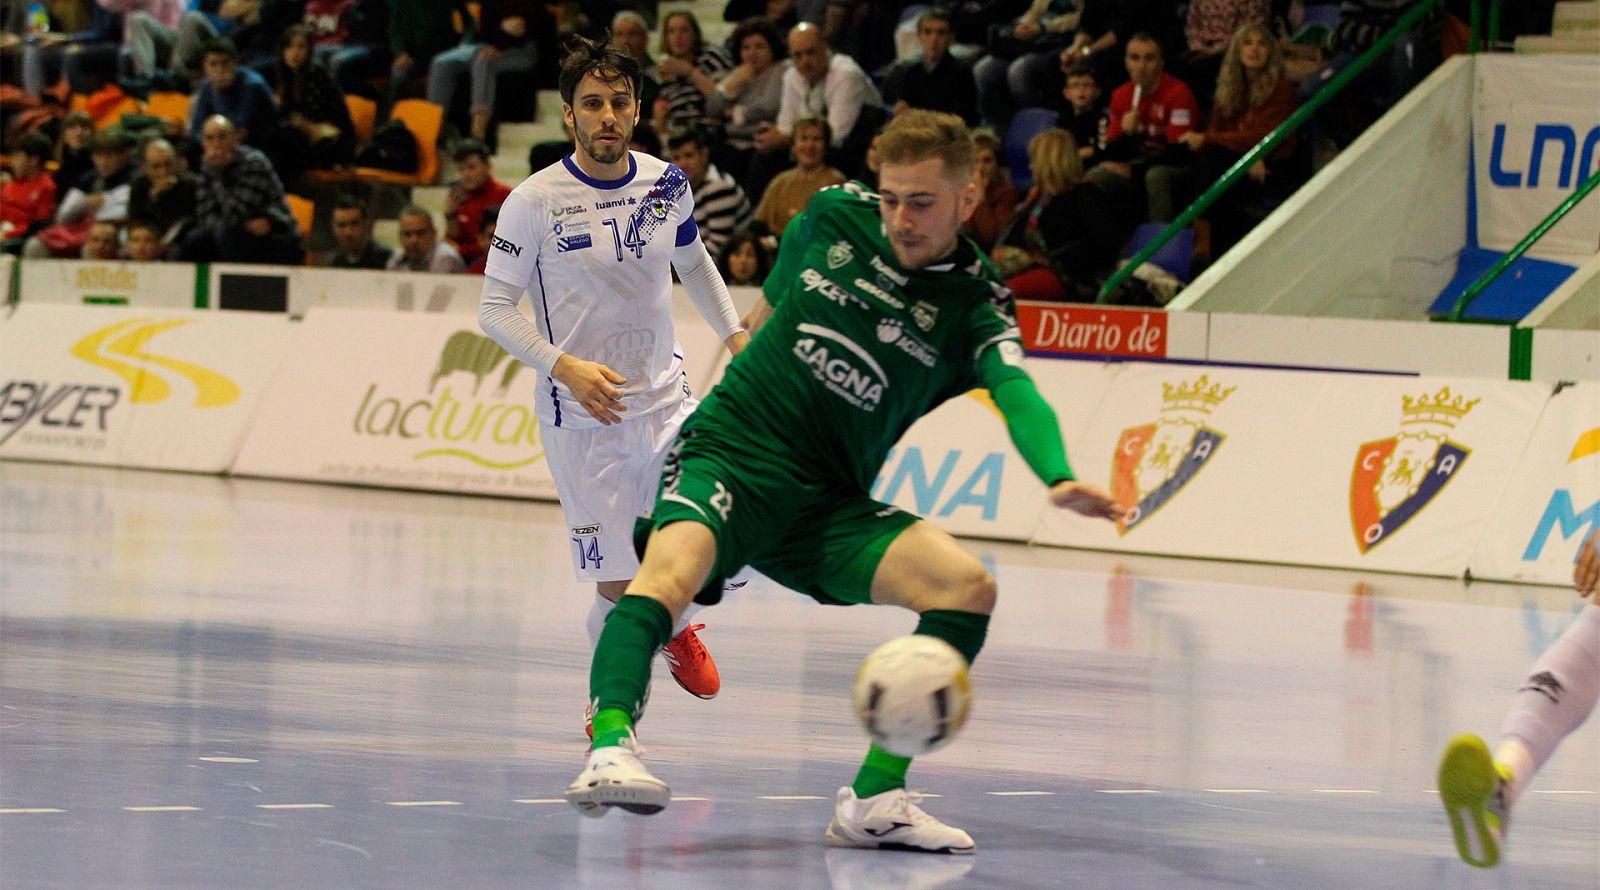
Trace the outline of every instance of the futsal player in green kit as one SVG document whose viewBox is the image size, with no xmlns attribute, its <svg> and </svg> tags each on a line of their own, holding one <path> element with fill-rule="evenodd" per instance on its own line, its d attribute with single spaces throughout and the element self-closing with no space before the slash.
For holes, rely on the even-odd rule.
<svg viewBox="0 0 1600 890">
<path fill-rule="evenodd" d="M 658 812 L 670 801 L 670 789 L 639 760 L 632 730 L 646 701 L 652 657 L 667 642 L 677 616 L 692 600 L 715 602 L 722 580 L 749 564 L 781 584 L 828 604 L 898 604 L 921 615 L 915 632 L 944 639 L 971 661 L 982 647 L 997 594 L 994 578 L 953 537 L 918 517 L 868 497 L 868 491 L 891 447 L 914 422 L 944 401 L 977 387 L 988 388 L 1022 457 L 1048 488 L 1051 504 L 1088 516 L 1115 519 L 1121 512 L 1106 492 L 1073 480 L 1055 415 L 1027 375 L 1009 293 L 970 241 L 957 234 L 979 199 L 972 179 L 976 149 L 966 126 L 953 115 L 916 110 L 897 116 L 879 139 L 880 189 L 875 194 L 854 183 L 821 191 L 784 234 L 777 264 L 751 317 L 761 330 L 685 424 L 667 458 L 655 511 L 640 530 L 649 536 L 639 573 L 608 617 L 591 665 L 594 741 L 585 768 L 564 794 L 584 815 L 601 816 L 612 806 L 643 815 Z M 853 784 L 840 789 L 826 838 L 832 845 L 964 854 L 975 850 L 971 836 L 924 813 L 905 791 L 908 760 L 872 746 Z"/>
</svg>

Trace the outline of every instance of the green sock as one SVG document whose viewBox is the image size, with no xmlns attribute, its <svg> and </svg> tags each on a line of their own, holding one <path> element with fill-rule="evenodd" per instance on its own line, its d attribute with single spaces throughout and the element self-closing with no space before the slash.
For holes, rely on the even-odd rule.
<svg viewBox="0 0 1600 890">
<path fill-rule="evenodd" d="M 865 760 L 852 785 L 853 790 L 858 798 L 864 798 L 876 795 L 889 790 L 905 787 L 905 779 L 911 760 L 891 753 L 874 744 L 870 748 Z"/>
<path fill-rule="evenodd" d="M 672 621 L 669 611 L 658 602 L 646 596 L 625 595 L 608 615 L 593 657 L 590 682 L 591 698 L 595 706 L 593 747 L 615 746 L 641 716 L 648 692 L 652 659 L 671 637 Z"/>
<path fill-rule="evenodd" d="M 948 642 L 964 656 L 970 665 L 983 646 L 990 618 L 987 614 L 955 610 L 931 610 L 922 614 L 914 633 L 932 636 Z M 858 798 L 869 797 L 892 789 L 905 787 L 905 779 L 911 760 L 891 753 L 873 744 L 852 786 Z"/>
</svg>

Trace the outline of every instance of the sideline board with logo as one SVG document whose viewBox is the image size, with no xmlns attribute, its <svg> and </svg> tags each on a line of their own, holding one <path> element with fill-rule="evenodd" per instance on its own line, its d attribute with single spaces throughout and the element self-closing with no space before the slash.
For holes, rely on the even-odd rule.
<svg viewBox="0 0 1600 890">
<path fill-rule="evenodd" d="M 1477 83 L 1473 120 L 1474 172 L 1479 245 L 1492 250 L 1508 251 L 1600 166 L 1600 59 L 1592 55 L 1531 55 L 1487 54 L 1473 57 Z M 1600 197 L 1591 195 L 1532 248 L 1531 255 L 1577 265 L 1592 256 L 1600 239 Z"/>
<path fill-rule="evenodd" d="M 1585 382 L 1559 390 L 1551 399 L 1534 430 L 1523 458 L 1508 480 L 1503 499 L 1496 508 L 1486 536 L 1473 556 L 1470 567 L 1473 577 L 1567 585 L 1572 582 L 1573 564 L 1580 541 L 1600 527 L 1600 383 Z"/>
<path fill-rule="evenodd" d="M 103 262 L 66 259 L 29 259 L 21 263 L 20 295 L 23 302 L 81 305 L 88 303 L 101 303 L 141 308 L 194 309 L 197 267 L 187 263 L 149 262 Z"/>
<path fill-rule="evenodd" d="M 1140 360 L 1181 359 L 1205 359 L 1207 350 L 1207 319 L 1204 313 L 1173 313 L 1152 309 L 1132 309 L 1094 305 L 1017 301 L 1017 318 L 1026 351 L 1033 354 L 1077 355 Z"/>
<path fill-rule="evenodd" d="M 259 399 L 288 349 L 292 329 L 286 317 L 249 314 L 23 304 L 0 327 L 0 457 L 216 473 L 226 471 L 238 449 Z"/>
<path fill-rule="evenodd" d="M 479 331 L 475 316 L 316 308 L 301 322 L 287 363 L 270 388 L 234 468 L 240 474 L 316 481 L 554 499 L 554 485 L 546 466 L 534 405 L 544 381 Z"/>
<path fill-rule="evenodd" d="M 1551 389 L 1544 384 L 1439 378 L 1398 378 L 1221 368 L 1181 369 L 1135 364 L 1118 375 L 1075 458 L 1081 478 L 1105 485 L 1130 512 L 1118 527 L 1048 512 L 1036 541 L 1115 550 L 1448 575 L 1462 575 Z"/>
</svg>

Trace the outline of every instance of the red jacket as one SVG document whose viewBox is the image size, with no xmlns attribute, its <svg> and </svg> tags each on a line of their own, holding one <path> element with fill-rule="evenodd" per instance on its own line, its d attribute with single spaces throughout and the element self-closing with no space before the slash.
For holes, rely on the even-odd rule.
<svg viewBox="0 0 1600 890">
<path fill-rule="evenodd" d="M 1107 155 L 1120 160 L 1128 158 L 1118 156 L 1131 154 L 1132 158 L 1158 155 L 1169 146 L 1176 144 L 1183 135 L 1197 128 L 1200 116 L 1197 101 L 1189 87 L 1173 76 L 1163 72 L 1155 89 L 1141 96 L 1138 109 L 1138 135 L 1143 136 L 1137 146 L 1118 146 L 1123 151 Z M 1115 89 L 1111 100 L 1109 128 L 1107 132 L 1108 146 L 1127 136 L 1131 139 L 1135 134 L 1125 134 L 1122 128 L 1123 116 L 1133 108 L 1134 83 L 1130 81 Z"/>
<path fill-rule="evenodd" d="M 56 201 L 56 185 L 52 177 L 46 173 L 41 172 L 28 179 L 13 179 L 5 184 L 0 193 L 0 219 L 4 224 L 3 238 L 21 236 L 34 221 L 50 219 L 55 209 Z"/>
<path fill-rule="evenodd" d="M 450 216 L 447 228 L 447 238 L 461 255 L 464 262 L 469 266 L 485 252 L 478 242 L 480 218 L 485 208 L 502 205 L 511 192 L 511 187 L 492 178 L 474 193 L 470 193 Z"/>
</svg>

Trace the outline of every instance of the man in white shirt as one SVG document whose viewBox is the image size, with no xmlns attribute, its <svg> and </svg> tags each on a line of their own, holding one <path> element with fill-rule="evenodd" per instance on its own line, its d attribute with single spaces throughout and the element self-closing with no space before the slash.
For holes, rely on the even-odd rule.
<svg viewBox="0 0 1600 890">
<path fill-rule="evenodd" d="M 831 130 L 830 163 L 851 175 L 859 168 L 872 133 L 865 131 L 869 123 L 881 125 L 883 100 L 877 88 L 856 61 L 848 55 L 833 53 L 820 28 L 810 23 L 800 23 L 788 35 L 788 46 L 792 64 L 783 74 L 781 100 L 775 124 L 761 128 L 752 137 L 762 159 L 758 165 L 787 157 L 794 121 L 806 117 L 818 117 L 827 121 Z M 763 183 L 772 177 L 756 176 Z M 777 170 L 763 170 L 774 175 Z"/>
<path fill-rule="evenodd" d="M 671 317 L 672 272 L 675 268 L 691 300 L 734 355 L 749 341 L 697 229 L 688 178 L 680 168 L 626 147 L 639 117 L 642 73 L 636 58 L 619 50 L 580 39 L 564 61 L 559 83 L 565 121 L 576 137 L 577 149 L 561 161 L 537 172 L 515 188 L 502 207 L 487 266 L 479 319 L 483 330 L 511 354 L 546 377 L 535 406 L 546 455 L 570 529 L 577 577 L 598 585 L 588 624 L 592 645 L 638 567 L 633 541 L 634 521 L 652 511 L 668 447 L 697 402 L 689 390 Z M 716 668 L 685 615 L 663 652 L 678 683 L 697 697 L 712 698 L 721 686 Z M 533 323 L 516 310 L 523 291 L 529 293 Z"/>
</svg>

